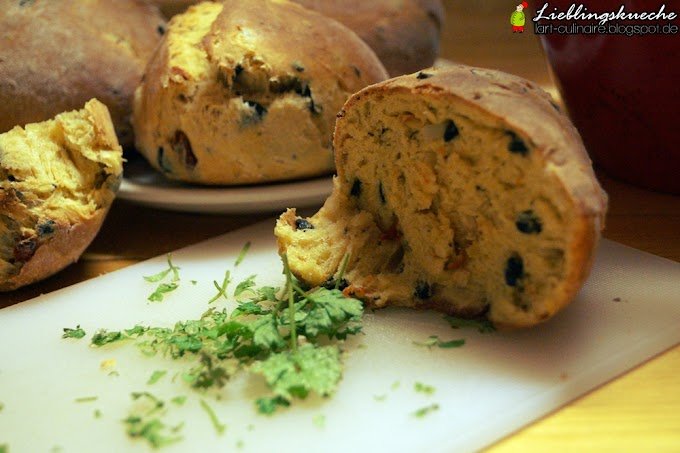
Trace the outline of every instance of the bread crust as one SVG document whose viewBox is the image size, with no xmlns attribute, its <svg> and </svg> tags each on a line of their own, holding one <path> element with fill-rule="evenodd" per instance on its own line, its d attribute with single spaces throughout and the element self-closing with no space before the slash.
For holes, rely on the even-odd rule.
<svg viewBox="0 0 680 453">
<path fill-rule="evenodd" d="M 268 1 L 255 4 L 237 1 L 219 3 L 202 3 L 173 18 L 155 57 L 151 60 L 144 78 L 135 95 L 134 118 L 138 148 L 150 164 L 170 178 L 194 183 L 220 185 L 260 183 L 323 175 L 333 171 L 332 135 L 336 114 L 350 95 L 364 86 L 388 78 L 384 68 L 371 49 L 344 26 L 292 2 Z"/>
<path fill-rule="evenodd" d="M 375 0 L 371 1 L 351 0 L 291 0 L 338 21 L 352 30 L 374 50 L 391 76 L 407 74 L 432 65 L 438 57 L 441 31 L 444 25 L 445 14 L 441 0 Z M 182 11 L 191 4 L 195 4 L 199 0 L 152 0 L 169 17 Z"/>
<path fill-rule="evenodd" d="M 57 0 L 24 2 L 1 0 L 0 32 L 0 132 L 6 132 L 15 126 L 49 120 L 59 113 L 80 108 L 91 98 L 97 98 L 108 107 L 121 144 L 126 147 L 134 144 L 131 124 L 132 96 L 146 65 L 165 27 L 165 20 L 156 8 L 141 0 L 97 0 L 84 2 Z"/>
<path fill-rule="evenodd" d="M 0 291 L 10 291 L 49 277 L 77 260 L 98 233 L 115 197 L 122 177 L 122 150 L 118 143 L 106 105 L 92 99 L 79 111 L 62 113 L 53 120 L 27 125 L 25 129 L 18 127 L 0 136 L 0 171 L 5 178 L 1 181 L 0 200 Z M 34 154 L 44 154 L 45 150 L 35 150 L 31 146 L 58 147 L 63 150 L 63 159 L 74 159 L 68 171 L 76 170 L 81 173 L 72 180 L 64 173 L 54 179 L 41 180 L 22 171 L 21 161 L 35 161 Z M 51 174 L 60 164 L 53 155 L 45 165 L 50 166 L 49 171 L 34 167 L 34 174 Z M 74 192 L 66 202 L 54 204 L 53 198 L 59 197 L 60 183 L 67 187 L 62 190 Z M 44 186 L 53 186 L 53 196 L 43 194 Z M 91 180 L 95 186 L 85 185 Z"/>
</svg>

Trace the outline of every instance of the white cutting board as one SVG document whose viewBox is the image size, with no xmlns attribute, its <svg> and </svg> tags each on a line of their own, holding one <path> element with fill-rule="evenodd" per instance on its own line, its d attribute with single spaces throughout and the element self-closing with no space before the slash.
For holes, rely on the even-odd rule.
<svg viewBox="0 0 680 453">
<path fill-rule="evenodd" d="M 190 397 L 182 408 L 171 407 L 165 420 L 170 424 L 184 421 L 184 440 L 160 451 L 329 452 L 461 452 L 481 449 L 658 353 L 680 343 L 680 265 L 606 240 L 601 244 L 592 275 L 574 303 L 547 324 L 528 330 L 506 333 L 480 334 L 474 329 L 452 330 L 439 314 L 392 309 L 365 314 L 365 335 L 348 345 L 345 376 L 336 395 L 328 400 L 313 399 L 270 417 L 257 415 L 252 402 L 262 388 L 262 382 L 235 380 L 216 396 L 196 394 L 179 380 L 171 382 L 178 365 L 169 359 L 144 357 L 132 346 L 88 347 L 90 335 L 98 328 L 119 329 L 139 324 L 171 326 L 176 320 L 195 319 L 206 310 L 208 300 L 215 294 L 213 280 L 221 281 L 247 240 L 254 244 L 233 276 L 233 281 L 258 273 L 257 284 L 283 283 L 273 232 L 273 220 L 172 253 L 174 263 L 181 267 L 181 287 L 159 304 L 145 301 L 155 286 L 141 278 L 166 268 L 165 255 L 0 311 L 0 433 L 0 445 L 7 443 L 11 452 L 139 452 L 152 450 L 145 442 L 127 439 L 122 421 L 132 406 L 130 392 L 148 391 L 165 400 L 181 394 Z M 412 344 L 435 334 L 446 340 L 465 337 L 467 343 L 459 349 L 428 349 Z M 205 398 L 227 430 L 219 436 L 198 401 Z M 80 325 L 89 333 L 85 340 L 61 340 L 62 328 Z M 145 384 L 153 370 L 170 370 L 167 376 L 153 386 Z M 413 416 L 414 410 L 434 404 L 440 408 L 421 419 Z M 100 367 L 103 359 L 116 359 L 117 377 Z M 436 388 L 432 396 L 413 390 L 416 381 Z M 75 402 L 76 398 L 97 396 L 96 402 Z"/>
</svg>

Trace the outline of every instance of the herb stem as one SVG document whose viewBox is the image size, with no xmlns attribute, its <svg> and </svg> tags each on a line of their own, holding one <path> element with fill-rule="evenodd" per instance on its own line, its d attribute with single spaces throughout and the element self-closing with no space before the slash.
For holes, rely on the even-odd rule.
<svg viewBox="0 0 680 453">
<path fill-rule="evenodd" d="M 295 318 L 295 313 L 293 289 L 294 285 L 286 253 L 282 254 L 282 259 L 286 276 L 287 283 L 288 301 L 290 325 L 290 340 L 291 350 L 293 354 L 297 354 L 297 338 Z"/>
<path fill-rule="evenodd" d="M 343 260 L 339 274 L 335 283 L 335 289 L 339 289 L 346 270 L 347 265 L 350 257 L 350 253 L 348 252 L 345 256 Z"/>
</svg>

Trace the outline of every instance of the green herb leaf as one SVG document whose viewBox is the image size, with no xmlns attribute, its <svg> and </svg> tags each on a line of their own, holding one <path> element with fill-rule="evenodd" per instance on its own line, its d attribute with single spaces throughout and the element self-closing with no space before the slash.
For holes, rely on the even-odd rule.
<svg viewBox="0 0 680 453">
<path fill-rule="evenodd" d="M 333 393 L 342 375 L 342 368 L 339 349 L 335 345 L 325 346 L 316 346 L 312 344 L 305 344 L 295 353 L 288 351 L 273 354 L 264 361 L 258 362 L 251 368 L 252 372 L 262 375 L 275 396 L 279 396 L 289 402 L 294 398 L 305 399 L 311 391 L 321 396 L 328 396 Z"/>
<path fill-rule="evenodd" d="M 321 287 L 311 294 L 307 294 L 306 299 L 310 305 L 307 315 L 300 321 L 301 333 L 308 337 L 315 338 L 322 334 L 330 338 L 345 339 L 348 335 L 360 333 L 361 329 L 359 322 L 363 313 L 363 305 L 359 300 L 347 297 L 338 289 L 329 289 Z"/>
<path fill-rule="evenodd" d="M 465 343 L 465 339 L 459 339 L 446 341 L 442 341 L 438 336 L 429 336 L 427 340 L 421 342 L 415 341 L 413 342 L 415 345 L 430 348 L 430 349 L 435 346 L 446 349 L 449 348 L 455 348 L 463 346 Z"/>
<path fill-rule="evenodd" d="M 443 349 L 456 348 L 461 347 L 465 345 L 465 339 L 455 339 L 457 340 L 442 341 L 440 340 L 437 344 L 438 347 Z"/>
<path fill-rule="evenodd" d="M 290 402 L 285 398 L 281 396 L 274 396 L 272 397 L 261 397 L 256 400 L 256 405 L 258 412 L 264 415 L 270 415 L 275 413 L 278 408 L 290 406 Z"/>
<path fill-rule="evenodd" d="M 82 403 L 93 402 L 97 400 L 99 398 L 96 396 L 89 396 L 85 397 L 80 397 L 75 399 L 74 401 L 77 403 Z"/>
<path fill-rule="evenodd" d="M 216 414 L 212 408 L 205 400 L 201 399 L 200 402 L 201 407 L 206 411 L 218 435 L 223 435 L 226 429 L 226 426 L 220 422 Z"/>
<path fill-rule="evenodd" d="M 187 397 L 183 395 L 181 395 L 171 399 L 170 401 L 176 405 L 180 406 L 184 405 L 187 399 Z"/>
<path fill-rule="evenodd" d="M 165 294 L 175 290 L 178 288 L 178 283 L 163 283 L 159 284 L 157 288 L 148 298 L 149 301 L 155 302 L 159 302 L 163 300 Z"/>
<path fill-rule="evenodd" d="M 429 396 L 433 395 L 435 391 L 435 387 L 419 382 L 415 382 L 414 387 L 415 391 L 418 392 L 423 393 Z"/>
<path fill-rule="evenodd" d="M 182 440 L 182 436 L 174 435 L 182 426 L 171 428 L 161 421 L 160 416 L 164 415 L 164 402 L 148 392 L 135 392 L 131 394 L 133 400 L 141 400 L 147 407 L 141 408 L 135 413 L 130 415 L 122 421 L 127 425 L 126 431 L 129 437 L 134 438 L 141 438 L 145 440 L 154 448 L 160 448 Z"/>
<path fill-rule="evenodd" d="M 81 339 L 82 338 L 86 336 L 86 333 L 80 326 L 79 324 L 75 329 L 71 328 L 63 328 L 63 332 L 62 338 L 66 339 L 67 338 Z"/>
<path fill-rule="evenodd" d="M 256 284 L 254 280 L 256 277 L 256 275 L 251 275 L 246 279 L 238 284 L 234 292 L 234 297 L 238 297 L 241 293 L 254 287 Z"/>
<path fill-rule="evenodd" d="M 154 283 L 154 282 L 158 282 L 162 280 L 168 275 L 171 270 L 170 269 L 166 269 L 156 274 L 149 276 L 143 276 L 144 280 Z"/>
<path fill-rule="evenodd" d="M 417 418 L 423 418 L 428 415 L 440 409 L 440 406 L 437 404 L 432 404 L 427 406 L 426 406 L 419 409 L 415 411 L 412 415 Z"/>
<path fill-rule="evenodd" d="M 147 385 L 152 385 L 156 383 L 163 377 L 167 374 L 167 371 L 163 370 L 155 370 L 150 377 L 147 382 Z"/>
<path fill-rule="evenodd" d="M 100 347 L 106 344 L 112 343 L 126 339 L 120 331 L 112 331 L 110 332 L 105 329 L 99 329 L 93 336 L 91 340 L 91 346 Z"/>
<path fill-rule="evenodd" d="M 454 329 L 463 328 L 473 328 L 477 329 L 481 333 L 493 333 L 496 329 L 489 320 L 483 319 L 469 319 L 456 317 L 447 315 L 443 317 Z"/>
</svg>

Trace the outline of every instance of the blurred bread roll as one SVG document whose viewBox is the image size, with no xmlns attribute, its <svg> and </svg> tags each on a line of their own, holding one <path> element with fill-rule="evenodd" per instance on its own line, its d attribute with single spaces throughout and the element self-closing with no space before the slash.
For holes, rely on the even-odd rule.
<svg viewBox="0 0 680 453">
<path fill-rule="evenodd" d="M 351 0 L 292 0 L 310 9 L 317 11 L 342 23 L 360 36 L 376 53 L 391 76 L 410 73 L 433 65 L 439 53 L 440 37 L 445 15 L 441 0 L 375 0 L 371 1 Z M 151 0 L 169 17 L 182 11 L 200 0 Z"/>
<path fill-rule="evenodd" d="M 133 93 L 165 27 L 165 20 L 156 7 L 141 0 L 100 0 L 78 1 L 54 0 L 0 0 L 0 133 L 19 125 L 47 120 L 61 112 L 81 108 L 90 98 L 97 98 L 108 107 L 120 142 L 124 146 L 133 145 L 133 135 L 130 120 Z"/>
</svg>

